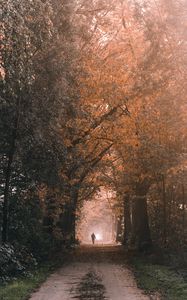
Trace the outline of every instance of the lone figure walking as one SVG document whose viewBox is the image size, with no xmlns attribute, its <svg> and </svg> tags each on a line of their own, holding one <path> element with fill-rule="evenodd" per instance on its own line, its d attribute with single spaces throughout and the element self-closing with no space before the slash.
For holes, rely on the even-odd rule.
<svg viewBox="0 0 187 300">
<path fill-rule="evenodd" d="M 94 233 L 91 234 L 92 244 L 96 243 L 95 242 L 96 237 Z"/>
</svg>

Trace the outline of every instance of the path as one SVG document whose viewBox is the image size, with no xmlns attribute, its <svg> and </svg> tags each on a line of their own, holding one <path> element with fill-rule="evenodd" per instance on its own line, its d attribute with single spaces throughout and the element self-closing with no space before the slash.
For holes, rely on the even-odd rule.
<svg viewBox="0 0 187 300">
<path fill-rule="evenodd" d="M 144 295 L 142 291 L 138 288 L 131 272 L 125 265 L 125 260 L 123 248 L 119 246 L 107 246 L 103 247 L 81 247 L 76 250 L 70 262 L 49 277 L 47 281 L 43 284 L 41 288 L 31 296 L 30 300 L 68 300 L 72 299 L 99 300 L 109 299 L 112 300 L 146 300 L 150 299 L 148 296 Z"/>
</svg>

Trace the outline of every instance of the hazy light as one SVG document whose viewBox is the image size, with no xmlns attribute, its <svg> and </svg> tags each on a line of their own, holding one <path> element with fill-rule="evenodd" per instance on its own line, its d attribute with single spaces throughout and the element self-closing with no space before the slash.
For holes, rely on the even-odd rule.
<svg viewBox="0 0 187 300">
<path fill-rule="evenodd" d="M 79 240 L 81 244 L 92 244 L 92 238 L 91 236 L 93 232 L 96 236 L 95 243 L 96 245 L 103 244 L 114 244 L 116 236 L 116 218 L 109 204 L 108 199 L 113 197 L 115 194 L 111 191 L 102 187 L 98 193 L 94 195 L 92 201 L 85 201 L 83 206 L 81 208 L 81 212 L 80 217 L 76 225 L 76 235 Z"/>
<path fill-rule="evenodd" d="M 99 240 L 97 241 L 102 240 L 102 238 L 101 234 L 97 233 L 94 235 L 96 236 L 96 240 Z"/>
</svg>

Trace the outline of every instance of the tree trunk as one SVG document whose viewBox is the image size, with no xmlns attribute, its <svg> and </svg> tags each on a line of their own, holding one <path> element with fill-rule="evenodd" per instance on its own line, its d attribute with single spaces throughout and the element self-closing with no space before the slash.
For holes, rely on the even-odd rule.
<svg viewBox="0 0 187 300">
<path fill-rule="evenodd" d="M 163 240 L 165 246 L 167 242 L 167 211 L 166 206 L 167 208 L 166 199 L 166 189 L 165 178 L 163 174 L 162 179 L 162 188 L 163 186 L 162 192 L 163 208 Z"/>
<path fill-rule="evenodd" d="M 78 195 L 79 191 L 77 186 L 73 186 L 71 189 L 71 205 L 69 217 L 69 221 L 70 227 L 69 227 L 71 239 L 72 243 L 75 243 L 76 239 L 76 211 L 77 207 Z"/>
<path fill-rule="evenodd" d="M 16 142 L 18 133 L 18 129 L 20 120 L 20 110 L 21 100 L 20 96 L 17 100 L 16 111 L 15 121 L 13 130 L 12 135 L 12 139 L 10 145 L 10 149 L 8 157 L 7 166 L 5 175 L 5 179 L 4 198 L 3 206 L 2 235 L 2 242 L 5 243 L 8 241 L 8 223 L 9 203 L 9 194 L 11 177 L 12 169 L 12 165 L 16 148 Z"/>
<path fill-rule="evenodd" d="M 147 200 L 146 195 L 148 191 L 149 187 L 143 183 L 137 185 L 135 190 L 136 194 L 134 198 L 132 209 L 132 245 L 140 251 L 149 250 L 152 246 L 152 242 L 150 232 L 148 216 L 147 207 Z"/>
<path fill-rule="evenodd" d="M 8 160 L 6 173 L 5 176 L 5 182 L 4 195 L 3 210 L 2 227 L 2 242 L 5 243 L 8 241 L 8 220 L 9 202 L 9 194 L 11 175 L 11 169 L 13 160 L 14 152 L 14 147 L 13 145 L 11 151 L 9 154 Z"/>
<path fill-rule="evenodd" d="M 185 219 L 185 211 L 186 207 L 185 194 L 184 184 L 182 184 L 182 226 L 183 238 L 184 240 L 185 234 L 185 222 L 186 224 Z"/>
<path fill-rule="evenodd" d="M 2 228 L 2 242 L 5 243 L 8 241 L 8 222 L 9 202 L 9 197 L 10 185 L 12 169 L 12 165 L 14 157 L 16 146 L 16 142 L 18 130 L 19 118 L 19 108 L 18 106 L 18 111 L 15 122 L 15 126 L 13 130 L 12 137 L 11 146 L 10 144 L 10 149 L 8 157 L 7 166 L 5 176 L 5 181 L 4 196 L 3 209 Z"/>
<path fill-rule="evenodd" d="M 126 245 L 127 245 L 130 239 L 131 233 L 131 211 L 130 202 L 130 198 L 129 194 L 126 194 L 124 198 L 124 233 L 123 244 Z"/>
<path fill-rule="evenodd" d="M 122 236 L 122 218 L 120 215 L 117 219 L 117 225 L 116 236 L 116 240 L 117 244 L 118 242 L 122 243 L 123 242 L 122 239 L 123 239 Z"/>
</svg>

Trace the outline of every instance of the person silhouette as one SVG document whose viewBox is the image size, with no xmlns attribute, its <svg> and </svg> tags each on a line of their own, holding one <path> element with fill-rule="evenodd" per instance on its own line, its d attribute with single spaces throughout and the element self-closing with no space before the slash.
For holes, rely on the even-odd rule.
<svg viewBox="0 0 187 300">
<path fill-rule="evenodd" d="M 95 242 L 96 237 L 94 233 L 91 234 L 92 244 L 96 243 Z"/>
</svg>

